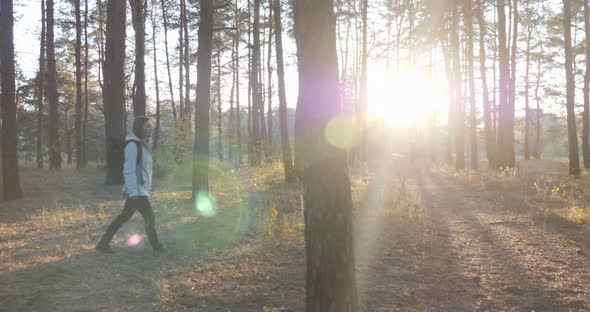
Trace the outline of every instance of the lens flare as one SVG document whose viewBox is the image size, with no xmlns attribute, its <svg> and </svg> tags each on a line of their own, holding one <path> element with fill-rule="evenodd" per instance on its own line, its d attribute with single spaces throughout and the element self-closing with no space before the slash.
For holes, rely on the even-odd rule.
<svg viewBox="0 0 590 312">
<path fill-rule="evenodd" d="M 212 217 L 216 215 L 217 209 L 217 204 L 215 198 L 209 193 L 204 191 L 200 191 L 197 195 L 195 201 L 195 208 L 204 216 L 208 217 Z"/>
<path fill-rule="evenodd" d="M 134 234 L 128 238 L 126 242 L 126 245 L 129 247 L 137 247 L 141 245 L 144 239 L 143 235 L 138 234 Z"/>
<path fill-rule="evenodd" d="M 355 126 L 353 116 L 349 114 L 342 114 L 332 119 L 327 125 L 325 131 L 325 136 L 328 142 L 333 146 L 342 149 L 349 149 L 353 147 L 358 142 L 359 136 L 359 129 Z"/>
</svg>

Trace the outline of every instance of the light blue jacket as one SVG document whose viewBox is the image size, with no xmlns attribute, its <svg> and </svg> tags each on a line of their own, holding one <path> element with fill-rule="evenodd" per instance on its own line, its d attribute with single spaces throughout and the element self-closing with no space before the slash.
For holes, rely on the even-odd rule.
<svg viewBox="0 0 590 312">
<path fill-rule="evenodd" d="M 137 144 L 133 142 L 126 145 L 124 153 L 124 166 L 123 170 L 124 174 L 124 193 L 128 196 L 150 196 L 152 181 L 152 151 L 150 145 L 145 141 L 140 139 L 132 133 L 126 137 L 126 141 L 133 140 L 140 141 L 142 148 L 142 159 L 140 168 L 137 168 Z"/>
</svg>

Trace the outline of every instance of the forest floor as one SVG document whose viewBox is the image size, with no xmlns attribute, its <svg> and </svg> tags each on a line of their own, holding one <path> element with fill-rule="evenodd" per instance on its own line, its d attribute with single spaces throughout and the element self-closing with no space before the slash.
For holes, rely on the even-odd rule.
<svg viewBox="0 0 590 312">
<path fill-rule="evenodd" d="M 156 187 L 152 201 L 157 218 L 158 233 L 167 247 L 167 253 L 155 255 L 142 238 L 137 245 L 133 240 L 144 235 L 142 218 L 137 215 L 121 229 L 113 242 L 115 255 L 97 253 L 93 248 L 109 222 L 120 210 L 123 203 L 120 186 L 105 186 L 103 173 L 99 169 L 50 171 L 22 170 L 25 199 L 0 203 L 0 311 L 304 311 L 305 266 L 300 185 L 282 183 L 280 165 L 270 165 L 258 170 L 241 169 L 236 171 L 218 165 L 212 175 L 212 193 L 216 196 L 215 211 L 194 211 L 186 170 L 175 171 Z M 583 193 L 590 184 L 588 177 L 573 180 L 563 175 L 560 163 L 524 163 L 522 172 L 488 173 L 460 172 L 439 168 L 425 169 L 380 162 L 378 170 L 353 170 L 352 188 L 355 205 L 355 234 L 358 289 L 363 311 L 590 311 L 590 248 L 589 213 Z M 550 166 L 556 167 L 555 173 L 545 174 Z"/>
</svg>

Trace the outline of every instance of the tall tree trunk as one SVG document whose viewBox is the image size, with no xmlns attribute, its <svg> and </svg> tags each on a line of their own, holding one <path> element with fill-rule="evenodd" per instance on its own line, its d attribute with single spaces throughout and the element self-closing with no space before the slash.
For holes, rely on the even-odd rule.
<svg viewBox="0 0 590 312">
<path fill-rule="evenodd" d="M 221 49 L 218 50 L 217 57 L 217 91 L 217 121 L 218 143 L 218 156 L 219 160 L 223 160 L 223 141 L 222 118 L 221 95 L 221 74 L 222 76 L 221 67 Z"/>
<path fill-rule="evenodd" d="M 231 72 L 232 76 L 231 81 L 230 99 L 229 118 L 227 134 L 228 149 L 228 159 L 230 163 L 234 161 L 235 140 L 234 131 L 235 127 L 234 122 L 234 98 L 236 83 L 237 82 L 236 71 L 237 64 L 236 59 L 236 35 L 232 36 L 231 59 Z"/>
<path fill-rule="evenodd" d="M 72 154 L 71 133 L 71 128 L 69 124 L 69 105 L 64 111 L 64 126 L 63 130 L 64 130 L 66 149 L 67 155 L 67 163 L 69 166 L 72 162 Z"/>
<path fill-rule="evenodd" d="M 15 74 L 14 29 L 13 0 L 0 0 L 0 43 L 0 64 L 2 64 L 2 71 L 0 71 L 1 88 L 0 92 L 1 118 L 1 143 L 2 165 L 3 187 L 3 195 L 5 200 L 14 200 L 23 197 L 18 167 L 17 139 L 17 120 L 16 116 L 17 106 L 15 96 L 16 91 L 15 86 Z"/>
<path fill-rule="evenodd" d="M 253 158 L 254 154 L 253 149 L 252 126 L 252 115 L 253 111 L 252 106 L 252 88 L 253 84 L 252 79 L 252 42 L 251 19 L 252 15 L 251 11 L 251 0 L 248 0 L 248 41 L 247 45 L 248 49 L 248 104 L 247 111 L 248 125 L 247 129 L 248 139 L 248 160 L 251 165 L 253 162 Z"/>
<path fill-rule="evenodd" d="M 499 65 L 500 69 L 499 88 L 499 98 L 498 134 L 497 166 L 499 168 L 511 168 L 515 166 L 514 157 L 514 111 L 509 100 L 508 89 L 510 82 L 510 67 L 506 36 L 506 23 L 505 4 L 504 0 L 498 0 L 498 18 L 499 40 Z"/>
<path fill-rule="evenodd" d="M 488 167 L 490 168 L 494 167 L 494 152 L 495 140 L 492 132 L 491 117 L 491 111 L 486 71 L 487 71 L 486 62 L 486 55 L 485 36 L 486 32 L 485 13 L 485 4 L 484 0 L 479 0 L 479 26 L 480 34 L 479 38 L 480 50 L 480 71 L 482 86 L 484 131 L 486 152 L 486 157 L 488 161 Z"/>
<path fill-rule="evenodd" d="M 268 37 L 268 56 L 267 60 L 268 82 L 267 94 L 268 98 L 267 125 L 267 144 L 266 155 L 267 159 L 272 160 L 273 149 L 272 130 L 272 116 L 273 118 L 272 109 L 272 68 L 271 63 L 272 57 L 272 46 L 273 24 L 273 13 L 272 0 L 269 0 L 269 11 L 268 26 L 269 30 Z"/>
<path fill-rule="evenodd" d="M 169 90 L 171 101 L 172 109 L 174 120 L 177 120 L 177 112 L 175 103 L 174 98 L 173 85 L 171 76 L 171 72 L 169 56 L 168 43 L 168 25 L 166 11 L 166 6 L 164 0 L 161 0 L 161 4 L 162 14 L 164 29 L 164 40 L 166 59 L 167 70 L 168 78 Z"/>
<path fill-rule="evenodd" d="M 88 119 L 89 105 L 88 82 L 88 68 L 89 58 L 88 35 L 88 0 L 85 0 L 84 23 L 84 38 L 85 44 L 84 77 L 84 109 L 82 127 L 82 167 L 86 167 L 88 162 L 87 157 L 87 129 Z"/>
<path fill-rule="evenodd" d="M 135 33 L 135 74 L 133 102 L 134 116 L 146 116 L 146 101 L 145 78 L 145 24 L 147 4 L 147 0 L 129 0 L 130 2 L 132 14 L 133 26 Z"/>
<path fill-rule="evenodd" d="M 182 25 L 184 32 L 184 61 L 185 71 L 184 69 L 185 77 L 185 99 L 184 97 L 185 105 L 184 111 L 185 113 L 185 118 L 189 119 L 185 123 L 187 126 L 187 131 L 191 132 L 190 131 L 191 125 L 190 120 L 192 109 L 191 110 L 190 93 L 190 51 L 189 49 L 190 43 L 188 31 L 188 24 L 187 9 L 186 0 L 181 0 L 182 4 L 183 18 Z"/>
<path fill-rule="evenodd" d="M 358 301 L 356 289 L 352 217 L 352 202 L 346 152 L 332 146 L 324 139 L 324 129 L 328 122 L 339 114 L 341 110 L 335 28 L 335 19 L 332 0 L 299 0 L 294 2 L 295 30 L 299 58 L 298 62 L 300 79 L 299 98 L 306 124 L 304 166 L 305 241 L 306 245 L 306 312 L 349 312 L 358 310 Z"/>
<path fill-rule="evenodd" d="M 577 136 L 576 128 L 575 111 L 575 78 L 573 70 L 573 60 L 571 32 L 571 25 L 572 13 L 570 0 L 563 0 L 564 10 L 564 15 L 563 19 L 564 27 L 565 68 L 566 72 L 566 100 L 567 118 L 568 132 L 569 154 L 569 174 L 576 176 L 580 176 L 580 171 Z"/>
<path fill-rule="evenodd" d="M 152 0 L 151 20 L 152 24 L 152 33 L 153 55 L 154 77 L 155 82 L 156 100 L 156 122 L 155 131 L 153 139 L 153 150 L 157 152 L 159 144 L 160 131 L 161 127 L 160 112 L 160 100 L 159 87 L 158 72 L 157 57 L 156 32 L 157 30 L 155 18 L 155 0 Z"/>
<path fill-rule="evenodd" d="M 200 0 L 200 22 L 198 34 L 198 38 L 197 81 L 195 119 L 195 139 L 193 157 L 193 176 L 192 193 L 193 199 L 197 199 L 199 195 L 205 193 L 208 197 L 209 189 L 209 158 L 210 130 L 210 91 L 212 44 L 214 17 L 213 0 Z M 201 209 L 199 206 L 199 201 L 197 201 L 197 209 Z"/>
<path fill-rule="evenodd" d="M 57 84 L 57 77 L 55 53 L 54 24 L 54 0 L 47 0 L 47 62 L 48 78 L 47 95 L 49 103 L 49 138 L 50 160 L 50 169 L 60 169 L 62 161 L 59 140 L 59 104 Z"/>
<path fill-rule="evenodd" d="M 448 84 L 448 90 L 449 100 L 447 120 L 448 128 L 448 132 L 446 148 L 446 161 L 449 166 L 452 166 L 453 162 L 453 140 L 455 128 L 455 124 L 454 120 L 455 116 L 455 107 L 456 105 L 454 87 L 453 69 L 451 57 L 452 57 L 452 48 L 450 44 L 450 39 L 446 38 L 442 41 L 443 55 L 444 53 L 445 68 Z M 448 28 L 448 37 L 450 37 L 450 33 L 451 29 Z"/>
<path fill-rule="evenodd" d="M 105 58 L 104 67 L 104 86 L 103 91 L 106 138 L 106 165 L 107 171 L 106 184 L 119 184 L 123 183 L 123 152 L 124 146 L 120 143 L 124 141 L 125 81 L 125 77 L 124 73 L 125 65 L 126 13 L 126 1 L 108 1 L 107 14 Z"/>
<path fill-rule="evenodd" d="M 255 165 L 260 164 L 261 159 L 262 145 L 261 128 L 260 111 L 263 110 L 262 103 L 262 96 L 260 93 L 259 79 L 260 59 L 260 19 L 259 15 L 260 11 L 260 0 L 254 0 L 254 15 L 253 30 L 253 39 L 251 67 L 252 99 L 252 125 L 251 138 L 252 152 L 251 163 Z"/>
<path fill-rule="evenodd" d="M 582 136 L 582 142 L 583 160 L 584 166 L 587 170 L 590 169 L 590 9 L 589 0 L 584 0 L 584 24 L 586 37 L 585 40 L 586 66 L 584 78 L 584 89 L 583 87 L 584 99 L 583 123 Z"/>
<path fill-rule="evenodd" d="M 46 33 L 45 8 L 45 0 L 41 0 L 41 11 L 42 15 L 41 20 L 40 51 L 39 64 L 39 73 L 37 90 L 38 98 L 37 130 L 37 151 L 37 159 L 36 157 L 37 168 L 43 168 L 43 109 L 45 78 L 46 78 L 45 71 L 45 45 Z"/>
<path fill-rule="evenodd" d="M 476 110 L 475 89 L 474 66 L 474 55 L 473 51 L 475 38 L 473 28 L 473 15 L 472 0 L 464 1 L 464 14 L 466 33 L 466 44 L 467 56 L 466 54 L 467 62 L 469 95 L 470 113 L 470 128 L 471 168 L 477 171 L 479 161 L 478 157 L 477 138 L 477 121 Z"/>
<path fill-rule="evenodd" d="M 514 121 L 516 97 L 516 71 L 518 47 L 518 41 L 519 31 L 518 27 L 519 23 L 519 19 L 518 0 L 513 0 L 511 8 L 513 25 L 512 28 L 512 38 L 511 54 L 511 67 L 509 85 L 509 101 L 508 101 L 510 110 L 511 134 L 511 143 L 509 147 L 510 159 L 511 167 L 515 167 L 514 128 Z"/>
<path fill-rule="evenodd" d="M 236 90 L 236 128 L 237 154 L 238 154 L 236 158 L 238 166 L 240 166 L 242 162 L 242 153 L 241 130 L 241 119 L 240 96 L 240 61 L 239 46 L 241 37 L 239 13 L 238 0 L 235 0 L 235 10 L 236 8 L 235 21 L 236 30 L 235 39 L 235 68 Z"/>
<path fill-rule="evenodd" d="M 181 120 L 181 123 L 183 123 L 185 119 L 185 115 L 184 108 L 185 110 L 184 98 L 184 94 L 183 83 L 184 77 L 183 73 L 184 67 L 184 38 L 183 40 L 184 34 L 183 27 L 184 19 L 183 12 L 182 0 L 180 2 L 179 32 L 179 42 L 178 46 L 179 52 L 178 64 L 179 68 L 179 82 L 178 86 L 179 90 L 179 116 Z"/>
<path fill-rule="evenodd" d="M 536 134 L 534 150 L 534 156 L 536 159 L 540 159 L 541 151 L 540 141 L 541 133 L 541 115 L 540 100 L 539 93 L 541 82 L 541 67 L 543 56 L 542 58 L 543 51 L 543 47 L 541 43 L 541 52 L 538 58 L 537 71 L 537 78 L 535 91 L 536 111 Z"/>
<path fill-rule="evenodd" d="M 262 160 L 265 155 L 267 143 L 267 131 L 265 115 L 265 84 L 264 73 L 265 75 L 264 50 L 265 29 L 263 26 L 265 21 L 262 21 L 262 25 L 260 27 L 261 39 L 259 48 L 260 50 L 259 56 L 260 58 L 258 69 L 258 84 L 260 91 L 260 95 L 261 99 L 259 109 L 260 119 L 260 125 L 261 149 L 260 151 Z"/>
<path fill-rule="evenodd" d="M 76 29 L 75 54 L 75 69 L 76 83 L 75 126 L 76 159 L 76 167 L 79 169 L 83 167 L 82 162 L 83 162 L 82 145 L 82 111 L 83 107 L 82 98 L 82 73 L 81 56 L 82 34 L 81 11 L 81 0 L 75 0 L 75 9 L 76 19 L 75 17 Z M 68 154 L 68 163 L 70 162 L 70 158 Z"/>
<path fill-rule="evenodd" d="M 367 33 L 368 23 L 368 0 L 362 0 L 361 8 L 362 28 L 362 43 L 361 62 L 360 95 L 357 114 L 358 121 L 361 131 L 361 141 L 359 146 L 358 159 L 362 161 L 366 160 L 368 144 L 367 140 L 368 138 L 368 129 L 366 117 L 366 113 L 368 108 L 368 66 L 367 62 L 368 56 L 368 37 Z"/>
<path fill-rule="evenodd" d="M 493 32 L 494 37 L 493 44 L 492 70 L 493 80 L 493 94 L 491 106 L 492 132 L 492 137 L 494 144 L 494 168 L 498 167 L 497 163 L 498 151 L 498 134 L 497 129 L 498 123 L 499 107 L 498 98 L 499 94 L 498 79 L 498 73 L 499 69 L 497 65 L 499 62 L 499 36 L 497 27 L 493 27 Z M 494 10 L 494 25 L 498 24 L 498 9 Z"/>
<path fill-rule="evenodd" d="M 288 131 L 288 125 L 287 104 L 286 95 L 284 65 L 283 54 L 282 33 L 281 0 L 272 0 L 274 8 L 276 57 L 277 61 L 278 91 L 279 95 L 279 117 L 281 140 L 282 151 L 285 179 L 287 182 L 291 182 L 295 180 L 295 175 L 293 166 L 289 136 Z"/>
<path fill-rule="evenodd" d="M 451 20 L 451 31 L 450 35 L 451 45 L 452 69 L 454 86 L 452 87 L 455 94 L 454 99 L 454 122 L 455 126 L 453 130 L 455 139 L 455 150 L 456 154 L 455 163 L 456 170 L 461 170 L 465 168 L 464 144 L 465 126 L 465 115 L 464 102 L 461 84 L 461 73 L 460 48 L 458 35 L 459 33 L 459 11 L 457 6 L 453 6 Z"/>
<path fill-rule="evenodd" d="M 525 117 L 524 144 L 524 157 L 526 161 L 530 159 L 530 107 L 530 84 L 529 80 L 530 76 L 530 67 L 531 39 L 533 31 L 533 25 L 529 22 L 527 25 L 526 53 L 525 78 L 524 80 L 525 84 Z M 531 9 L 529 7 L 530 1 L 526 0 L 527 9 Z"/>
</svg>

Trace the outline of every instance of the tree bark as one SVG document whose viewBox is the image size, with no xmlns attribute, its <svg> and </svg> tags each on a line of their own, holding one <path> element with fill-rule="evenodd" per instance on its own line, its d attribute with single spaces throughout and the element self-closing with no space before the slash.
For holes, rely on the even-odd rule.
<svg viewBox="0 0 590 312">
<path fill-rule="evenodd" d="M 1 143 L 2 165 L 3 187 L 3 195 L 5 200 L 13 200 L 22 198 L 22 193 L 18 165 L 18 158 L 17 147 L 18 143 L 17 132 L 17 106 L 15 97 L 16 89 L 16 82 L 14 42 L 14 27 L 13 4 L 13 0 L 0 0 L 0 43 L 0 64 L 2 64 L 2 71 L 0 71 L 1 83 L 0 97 L 1 113 Z"/>
<path fill-rule="evenodd" d="M 237 79 L 236 74 L 237 61 L 236 60 L 236 43 L 237 37 L 235 32 L 232 37 L 231 58 L 231 75 L 232 73 L 231 82 L 230 99 L 229 118 L 227 135 L 228 149 L 228 159 L 230 162 L 234 162 L 235 139 L 234 133 L 235 129 L 234 120 L 235 115 L 234 112 L 234 98 L 236 86 Z"/>
<path fill-rule="evenodd" d="M 486 157 L 488 161 L 488 167 L 490 168 L 495 167 L 494 162 L 494 158 L 495 142 L 492 130 L 491 107 L 489 96 L 489 92 L 486 73 L 487 69 L 486 64 L 486 52 L 485 41 L 486 27 L 484 10 L 485 12 L 484 0 L 479 0 L 479 20 L 480 36 L 479 40 L 480 48 L 480 71 L 482 86 L 484 131 L 486 152 Z"/>
<path fill-rule="evenodd" d="M 324 128 L 330 120 L 338 115 L 341 111 L 335 28 L 335 19 L 332 0 L 299 0 L 294 2 L 295 30 L 298 52 L 298 61 L 300 84 L 299 97 L 306 127 L 304 139 L 306 146 L 304 158 L 304 184 L 306 267 L 306 312 L 350 312 L 359 310 L 356 288 L 352 217 L 352 202 L 346 152 L 330 145 L 324 138 Z"/>
<path fill-rule="evenodd" d="M 269 30 L 268 39 L 268 54 L 267 63 L 268 81 L 267 96 L 268 100 L 267 123 L 267 134 L 266 151 L 266 155 L 267 159 L 272 160 L 273 149 L 272 130 L 272 116 L 273 118 L 272 109 L 272 72 L 273 72 L 271 64 L 272 54 L 272 46 L 273 24 L 273 9 L 272 0 L 269 0 L 269 9 L 268 26 Z"/>
<path fill-rule="evenodd" d="M 74 0 L 75 10 L 76 37 L 75 46 L 75 69 L 76 83 L 75 128 L 76 158 L 76 167 L 79 169 L 83 167 L 82 128 L 82 112 L 83 108 L 82 97 L 82 73 L 81 56 L 82 34 L 81 11 L 81 0 Z M 68 161 L 70 161 L 70 157 L 68 154 Z"/>
<path fill-rule="evenodd" d="M 223 139 L 222 118 L 221 95 L 221 74 L 222 76 L 221 67 L 221 48 L 217 54 L 217 91 L 217 121 L 218 143 L 218 159 L 223 161 Z"/>
<path fill-rule="evenodd" d="M 157 55 L 156 34 L 157 30 L 154 11 L 155 9 L 155 0 L 152 0 L 151 20 L 152 24 L 152 32 L 153 54 L 154 78 L 155 82 L 156 100 L 156 122 L 155 131 L 153 139 L 153 150 L 157 152 L 159 144 L 160 131 L 161 127 L 160 112 L 160 102 L 159 87 L 158 74 Z"/>
<path fill-rule="evenodd" d="M 166 12 L 166 8 L 164 0 L 161 0 L 161 4 L 162 14 L 164 29 L 164 40 L 166 59 L 167 70 L 168 78 L 169 90 L 171 101 L 173 116 L 174 120 L 177 120 L 177 112 L 174 98 L 173 85 L 171 75 L 170 62 L 169 58 L 168 43 L 168 25 Z"/>
<path fill-rule="evenodd" d="M 455 151 L 456 155 L 455 162 L 455 166 L 457 170 L 461 170 L 465 168 L 464 142 L 465 130 L 465 115 L 464 102 L 461 84 L 461 72 L 460 49 L 458 34 L 459 34 L 459 11 L 457 6 L 453 6 L 451 20 L 451 34 L 450 32 L 453 81 L 453 90 L 455 94 L 454 99 L 454 122 L 455 126 L 453 130 L 455 139 Z"/>
<path fill-rule="evenodd" d="M 235 7 L 236 11 L 235 18 L 236 31 L 235 46 L 235 68 L 236 90 L 236 126 L 237 130 L 236 132 L 237 154 L 238 154 L 236 158 L 238 167 L 242 164 L 242 153 L 241 130 L 241 119 L 240 96 L 240 62 L 239 45 L 241 37 L 239 13 L 238 0 L 235 0 Z"/>
<path fill-rule="evenodd" d="M 472 0 L 464 1 L 464 18 L 466 33 L 466 43 L 467 55 L 465 56 L 467 59 L 468 80 L 469 92 L 470 116 L 469 124 L 470 126 L 470 145 L 471 167 L 473 170 L 477 170 L 479 161 L 478 157 L 477 138 L 477 124 L 475 92 L 474 63 L 474 55 L 473 51 L 475 38 L 474 39 L 473 22 L 473 15 Z"/>
<path fill-rule="evenodd" d="M 262 145 L 260 112 L 263 110 L 262 103 L 262 96 L 260 92 L 259 80 L 260 60 L 260 14 L 260 0 L 254 0 L 254 18 L 252 30 L 253 32 L 253 41 L 251 67 L 252 109 L 252 126 L 251 137 L 252 153 L 251 162 L 254 166 L 260 164 L 261 159 Z"/>
<path fill-rule="evenodd" d="M 84 23 L 84 38 L 85 44 L 84 77 L 84 116 L 82 124 L 82 167 L 86 167 L 88 162 L 87 157 L 87 129 L 88 119 L 89 105 L 88 82 L 88 67 L 89 59 L 88 36 L 88 0 L 85 0 Z"/>
<path fill-rule="evenodd" d="M 359 146 L 359 151 L 357 156 L 360 161 L 364 161 L 366 160 L 368 144 L 367 143 L 368 135 L 367 133 L 368 129 L 367 125 L 366 114 L 368 107 L 368 66 L 367 62 L 368 56 L 368 39 L 367 35 L 368 21 L 368 0 L 362 0 L 361 14 L 362 22 L 362 33 L 361 66 L 360 95 L 357 114 L 358 122 L 358 126 L 360 126 L 361 132 L 361 140 Z"/>
<path fill-rule="evenodd" d="M 72 162 L 72 156 L 71 133 L 69 122 L 69 112 L 70 108 L 68 103 L 68 107 L 64 110 L 64 127 L 63 129 L 65 137 L 65 141 L 67 158 L 67 163 L 69 166 Z"/>
<path fill-rule="evenodd" d="M 183 83 L 184 77 L 183 73 L 184 67 L 184 44 L 183 35 L 184 33 L 183 28 L 184 18 L 183 13 L 184 13 L 182 4 L 182 0 L 180 2 L 179 32 L 179 43 L 178 47 L 179 53 L 178 63 L 179 69 L 179 82 L 178 86 L 179 90 L 178 89 L 179 95 L 179 116 L 181 120 L 181 125 L 185 119 L 185 113 L 184 94 Z"/>
<path fill-rule="evenodd" d="M 529 80 L 530 76 L 530 63 L 531 59 L 530 55 L 531 51 L 531 39 L 533 31 L 533 27 L 532 22 L 529 21 L 526 26 L 527 28 L 526 51 L 525 72 L 525 80 L 524 78 L 525 86 L 525 117 L 524 144 L 524 157 L 526 161 L 530 159 L 530 95 L 530 84 Z M 530 0 L 526 0 L 527 9 L 529 10 Z"/>
<path fill-rule="evenodd" d="M 253 151 L 252 124 L 252 115 L 253 111 L 252 106 L 252 88 L 253 84 L 252 79 L 252 40 L 251 19 L 252 17 L 251 0 L 248 0 L 248 41 L 247 45 L 248 49 L 248 98 L 247 117 L 248 127 L 247 125 L 248 143 L 247 147 L 248 151 L 248 160 L 251 165 L 253 162 Z"/>
<path fill-rule="evenodd" d="M 41 0 L 41 11 L 42 15 L 41 20 L 40 51 L 39 64 L 39 71 L 37 91 L 38 97 L 37 131 L 37 151 L 37 159 L 36 157 L 37 168 L 43 168 L 43 109 L 45 85 L 45 55 L 46 37 L 45 4 L 45 0 Z"/>
<path fill-rule="evenodd" d="M 49 103 L 49 138 L 50 160 L 50 169 L 60 169 L 62 161 L 59 140 L 59 104 L 57 84 L 57 77 L 55 53 L 54 24 L 54 0 L 47 0 L 47 62 L 48 78 L 47 95 Z"/>
<path fill-rule="evenodd" d="M 580 176 L 580 171 L 577 136 L 576 128 L 575 111 L 575 78 L 573 70 L 573 60 L 571 36 L 571 25 L 572 13 L 570 0 L 563 0 L 564 10 L 563 20 L 564 28 L 565 67 L 566 73 L 566 100 L 567 118 L 568 132 L 569 154 L 569 174 L 576 176 Z"/>
<path fill-rule="evenodd" d="M 498 131 L 497 162 L 496 164 L 498 168 L 513 168 L 515 164 L 514 157 L 514 111 L 509 100 L 508 89 L 510 83 L 510 69 L 506 36 L 506 23 L 505 4 L 504 0 L 498 0 L 498 18 L 499 40 L 499 65 L 500 69 L 499 88 L 499 100 Z"/>
<path fill-rule="evenodd" d="M 106 184 L 123 184 L 123 147 L 124 133 L 125 87 L 125 78 L 124 74 L 125 64 L 126 14 L 126 1 L 108 1 L 107 12 L 106 38 L 104 71 L 104 86 L 103 90 L 106 144 L 106 167 L 107 169 Z"/>
<path fill-rule="evenodd" d="M 192 193 L 193 199 L 197 199 L 197 196 L 203 193 L 208 195 L 209 191 L 209 171 L 210 117 L 210 91 L 212 44 L 214 16 L 213 0 L 200 0 L 200 22 L 198 35 L 197 86 L 196 94 L 197 94 L 195 114 L 195 138 L 193 158 L 193 176 Z"/>
<path fill-rule="evenodd" d="M 133 26 L 135 33 L 135 74 L 133 102 L 134 117 L 146 115 L 146 101 L 145 78 L 145 30 L 146 8 L 147 0 L 129 0 L 130 2 L 132 14 Z"/>
<path fill-rule="evenodd" d="M 584 104 L 583 119 L 582 140 L 583 162 L 585 169 L 590 169 L 590 7 L 589 0 L 584 0 L 584 24 L 586 37 L 585 42 L 586 66 L 584 78 L 584 86 L 583 90 L 584 96 Z"/>
<path fill-rule="evenodd" d="M 295 176 L 292 159 L 290 142 L 289 137 L 286 92 L 283 53 L 282 30 L 281 4 L 280 0 L 272 0 L 274 8 L 275 30 L 275 40 L 277 64 L 278 87 L 279 99 L 279 117 L 281 141 L 283 163 L 284 167 L 285 181 L 290 182 L 295 181 Z"/>
<path fill-rule="evenodd" d="M 540 159 L 541 153 L 540 139 L 541 135 L 541 115 L 540 100 L 539 93 L 541 82 L 541 67 L 543 56 L 542 58 L 543 51 L 543 47 L 541 43 L 541 52 L 537 61 L 538 62 L 537 67 L 537 77 L 535 93 L 536 109 L 536 132 L 535 145 L 533 154 L 536 159 Z"/>
</svg>

